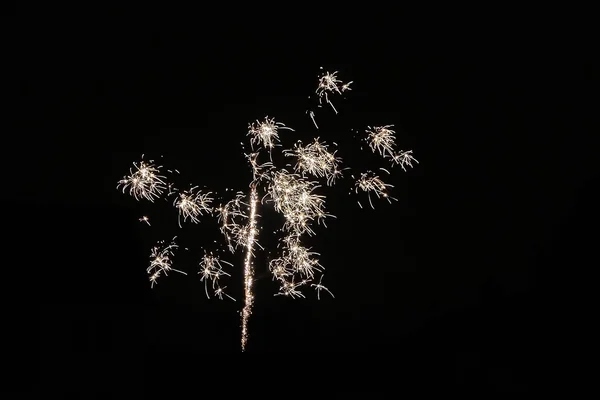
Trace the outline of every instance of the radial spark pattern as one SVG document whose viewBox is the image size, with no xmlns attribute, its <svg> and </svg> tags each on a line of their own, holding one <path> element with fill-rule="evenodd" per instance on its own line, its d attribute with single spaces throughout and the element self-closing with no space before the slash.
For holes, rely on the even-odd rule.
<svg viewBox="0 0 600 400">
<path fill-rule="evenodd" d="M 146 162 L 142 160 L 138 163 L 133 163 L 133 167 L 130 171 L 130 174 L 126 176 L 118 182 L 117 188 L 122 190 L 124 194 L 126 191 L 137 200 L 145 199 L 152 202 L 161 196 L 166 188 L 165 176 L 161 175 L 160 171 L 162 167 L 154 165 L 152 160 Z"/>
<path fill-rule="evenodd" d="M 211 192 L 204 193 L 195 186 L 188 190 L 180 193 L 179 194 L 174 201 L 174 206 L 178 209 L 179 213 L 178 223 L 181 228 L 182 218 L 184 223 L 188 219 L 194 223 L 199 223 L 199 217 L 205 213 L 207 214 L 212 212 L 211 202 L 214 200 Z"/>
</svg>

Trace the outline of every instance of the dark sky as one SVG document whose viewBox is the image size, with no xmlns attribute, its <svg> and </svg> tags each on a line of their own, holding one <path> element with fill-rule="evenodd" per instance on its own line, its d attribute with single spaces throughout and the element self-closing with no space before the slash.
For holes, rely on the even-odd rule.
<svg viewBox="0 0 600 400">
<path fill-rule="evenodd" d="M 461 46 L 428 36 L 413 54 L 385 31 L 329 42 L 303 38 L 288 41 L 265 28 L 263 33 L 230 25 L 217 33 L 175 22 L 107 25 L 80 22 L 31 30 L 15 28 L 24 79 L 17 82 L 20 93 L 39 114 L 19 113 L 21 133 L 15 137 L 17 151 L 5 158 L 6 185 L 13 190 L 2 200 L 23 264 L 33 263 L 32 256 L 42 258 L 39 296 L 41 371 L 44 383 L 58 364 L 83 365 L 106 363 L 111 368 L 136 369 L 147 383 L 164 359 L 202 365 L 232 363 L 242 370 L 246 364 L 226 354 L 239 352 L 239 311 L 242 306 L 242 254 L 236 254 L 228 287 L 238 302 L 207 300 L 195 271 L 201 253 L 222 240 L 212 219 L 179 230 L 175 211 L 168 202 L 140 203 L 116 190 L 116 183 L 142 154 L 182 173 L 178 179 L 222 192 L 226 187 L 246 191 L 250 177 L 241 149 L 250 122 L 270 115 L 297 131 L 282 134 L 283 145 L 316 137 L 339 144 L 339 154 L 350 167 L 378 169 L 386 164 L 361 147 L 353 131 L 372 125 L 395 124 L 400 148 L 413 149 L 419 164 L 405 174 L 396 167 L 389 179 L 398 202 L 360 209 L 348 192 L 353 181 L 344 178 L 336 188 L 326 188 L 328 210 L 337 216 L 310 241 L 326 269 L 326 282 L 336 298 L 290 300 L 272 296 L 277 290 L 259 256 L 256 265 L 258 278 L 248 353 L 277 353 L 262 370 L 267 381 L 272 370 L 289 365 L 293 374 L 301 374 L 299 363 L 326 374 L 327 385 L 349 389 L 344 379 L 412 367 L 453 387 L 516 391 L 529 387 L 528 367 L 542 350 L 541 327 L 549 311 L 540 283 L 550 266 L 573 259 L 566 249 L 578 241 L 581 219 L 591 218 L 592 171 L 583 157 L 571 156 L 565 143 L 581 121 L 559 122 L 555 112 L 576 109 L 565 96 L 555 103 L 547 99 L 572 88 L 572 83 L 553 79 L 562 67 L 547 62 L 538 46 L 504 44 L 500 38 L 472 39 Z M 151 290 L 145 271 L 152 243 L 176 235 L 189 250 L 176 258 L 175 267 L 189 272 L 188 276 L 169 275 Z M 321 66 L 353 82 L 353 92 L 335 102 L 339 115 L 326 108 L 316 110 L 318 132 L 306 114 Z M 384 385 L 363 383 L 370 391 L 386 391 L 395 384 L 382 378 Z M 566 65 L 564 71 L 585 76 L 589 67 Z M 276 224 L 277 216 L 265 208 L 267 224 Z M 152 228 L 137 221 L 141 215 L 150 215 Z M 564 133 L 550 135 L 549 126 Z M 227 382 L 220 372 L 213 379 Z"/>
</svg>

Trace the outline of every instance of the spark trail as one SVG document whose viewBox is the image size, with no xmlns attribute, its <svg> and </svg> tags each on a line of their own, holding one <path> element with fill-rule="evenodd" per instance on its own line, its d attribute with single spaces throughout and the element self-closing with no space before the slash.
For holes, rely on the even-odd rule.
<svg viewBox="0 0 600 400">
<path fill-rule="evenodd" d="M 241 350 L 245 351 L 248 338 L 248 325 L 249 319 L 252 313 L 252 308 L 254 299 L 253 290 L 254 269 L 253 262 L 253 256 L 254 244 L 257 234 L 256 221 L 257 215 L 256 211 L 258 202 L 258 199 L 255 182 L 250 187 L 249 203 L 250 207 L 249 224 L 249 232 L 246 247 L 246 254 L 244 264 L 244 306 L 242 312 Z"/>
</svg>

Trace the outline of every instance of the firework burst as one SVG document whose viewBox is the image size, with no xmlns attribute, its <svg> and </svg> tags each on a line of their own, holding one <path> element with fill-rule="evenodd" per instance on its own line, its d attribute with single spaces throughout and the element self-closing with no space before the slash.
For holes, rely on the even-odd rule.
<svg viewBox="0 0 600 400">
<path fill-rule="evenodd" d="M 340 95 L 346 91 L 351 90 L 350 86 L 353 82 L 344 83 L 337 77 L 338 71 L 331 73 L 327 72 L 323 73 L 319 78 L 319 82 L 316 90 L 317 96 L 318 94 L 320 105 L 324 102 L 330 105 L 336 114 L 338 113 L 336 109 L 331 101 L 331 96 L 336 94 Z"/>
<path fill-rule="evenodd" d="M 293 131 L 293 129 L 286 127 L 282 122 L 277 122 L 273 119 L 267 116 L 262 122 L 258 120 L 253 123 L 249 124 L 248 131 L 248 136 L 251 136 L 250 143 L 254 150 L 254 146 L 261 147 L 271 152 L 278 144 L 280 140 L 279 135 L 279 130 L 288 130 Z"/>
<path fill-rule="evenodd" d="M 368 127 L 366 131 L 367 135 L 366 140 L 373 153 L 378 153 L 384 158 L 389 158 L 393 165 L 400 165 L 403 170 L 406 171 L 406 167 L 413 167 L 412 163 L 414 162 L 419 163 L 412 154 L 413 150 L 403 151 L 404 150 L 395 151 L 396 141 L 395 131 L 391 129 L 394 125 L 385 125 L 387 126 L 372 127 Z"/>
<path fill-rule="evenodd" d="M 283 217 L 279 238 L 278 255 L 269 261 L 268 268 L 273 280 L 279 284 L 279 290 L 273 295 L 294 298 L 305 298 L 304 289 L 313 288 L 319 301 L 322 291 L 334 298 L 333 293 L 322 284 L 325 270 L 319 260 L 319 254 L 303 243 L 303 237 L 315 235 L 316 226 L 323 225 L 326 229 L 326 220 L 336 217 L 326 211 L 322 185 L 333 186 L 349 167 L 341 169 L 342 160 L 335 151 L 329 151 L 330 145 L 316 137 L 305 146 L 300 140 L 290 149 L 282 150 L 283 156 L 293 158 L 292 172 L 274 165 L 272 154 L 274 149 L 281 146 L 279 134 L 282 130 L 295 131 L 270 117 L 249 124 L 247 133 L 252 151 L 245 156 L 253 172 L 248 193 L 236 192 L 234 198 L 213 208 L 213 192 L 204 192 L 196 186 L 180 193 L 161 173 L 161 167 L 150 161 L 135 163 L 129 174 L 119 181 L 117 187 L 138 200 L 145 199 L 152 202 L 168 191 L 167 196 L 174 195 L 173 205 L 177 208 L 179 226 L 187 221 L 198 224 L 203 216 L 216 216 L 230 253 L 240 250 L 245 252 L 243 259 L 243 307 L 241 311 L 241 349 L 246 350 L 249 334 L 249 323 L 254 304 L 255 268 L 254 261 L 255 251 L 263 249 L 258 240 L 260 215 L 259 207 L 264 204 L 272 205 L 272 209 Z M 367 142 L 371 151 L 405 170 L 417 162 L 411 151 L 396 150 L 396 134 L 392 125 L 367 127 L 363 140 Z M 207 251 L 199 262 L 199 275 L 207 297 L 236 299 L 225 292 L 226 286 L 221 286 L 221 280 L 232 275 L 225 269 L 234 265 Z M 151 252 L 150 266 L 146 269 L 153 287 L 159 277 L 172 271 L 187 275 L 185 272 L 172 268 L 174 252 L 177 248 L 174 238 L 170 243 L 158 242 Z M 365 193 L 370 205 L 374 209 L 372 194 L 389 202 L 396 200 L 388 194 L 393 187 L 369 169 L 354 178 L 354 194 Z M 320 75 L 316 91 L 320 106 L 326 102 L 337 113 L 331 99 L 349 90 L 352 82 L 344 83 L 338 77 L 336 72 Z M 317 128 L 314 111 L 307 112 Z M 269 162 L 260 161 L 264 152 L 268 153 Z M 150 225 L 149 218 L 144 216 L 138 220 Z M 389 174 L 388 170 L 379 168 Z"/>
<path fill-rule="evenodd" d="M 360 191 L 366 192 L 370 206 L 374 209 L 371 197 L 371 193 L 375 194 L 379 198 L 386 198 L 391 204 L 391 201 L 396 199 L 388 195 L 388 190 L 394 187 L 393 185 L 384 183 L 380 177 L 376 175 L 373 171 L 367 171 L 366 173 L 361 173 L 360 177 L 356 180 L 355 187 L 355 192 L 358 193 L 360 189 Z M 361 203 L 357 202 L 361 208 L 363 208 Z"/>
<path fill-rule="evenodd" d="M 224 271 L 223 265 L 233 266 L 233 264 L 223 260 L 211 253 L 206 253 L 206 251 L 199 265 L 200 267 L 198 274 L 202 274 L 200 281 L 204 282 L 205 292 L 206 296 L 210 299 L 209 290 L 208 292 L 209 283 L 214 292 L 215 296 L 222 300 L 223 295 L 235 301 L 234 298 L 224 292 L 225 286 L 221 287 L 219 284 L 219 279 L 224 276 L 232 276 L 228 273 Z"/>
<path fill-rule="evenodd" d="M 318 178 L 326 178 L 328 185 L 333 185 L 336 179 L 340 177 L 342 173 L 339 167 L 342 158 L 336 157 L 336 152 L 332 153 L 328 151 L 328 145 L 317 138 L 316 137 L 313 142 L 303 147 L 301 140 L 295 145 L 293 150 L 284 150 L 285 156 L 296 157 L 296 162 L 294 170 L 303 174 L 309 174 Z"/>
<path fill-rule="evenodd" d="M 177 237 L 174 237 L 168 244 L 163 241 L 160 241 L 152 248 L 150 258 L 150 264 L 146 271 L 149 275 L 152 288 L 156 283 L 158 278 L 163 275 L 168 276 L 168 272 L 177 272 L 187 276 L 185 272 L 172 268 L 174 252 L 178 247 L 175 241 Z"/>
<path fill-rule="evenodd" d="M 210 214 L 212 211 L 211 204 L 214 199 L 211 192 L 204 193 L 195 186 L 188 190 L 180 193 L 174 200 L 173 205 L 178 209 L 179 213 L 178 221 L 180 228 L 182 218 L 184 222 L 188 219 L 193 223 L 199 223 L 199 217 L 205 213 Z"/>
<path fill-rule="evenodd" d="M 127 192 L 137 200 L 145 199 L 151 202 L 160 197 L 167 187 L 165 181 L 166 177 L 162 175 L 160 171 L 162 167 L 154 164 L 152 160 L 146 161 L 143 160 L 138 163 L 133 162 L 133 168 L 130 169 L 130 174 L 125 176 L 118 182 L 117 189 L 122 189 L 123 193 Z"/>
</svg>

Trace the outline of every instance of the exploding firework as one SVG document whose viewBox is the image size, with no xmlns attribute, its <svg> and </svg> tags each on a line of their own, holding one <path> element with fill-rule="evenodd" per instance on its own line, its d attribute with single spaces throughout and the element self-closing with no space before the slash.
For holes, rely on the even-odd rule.
<svg viewBox="0 0 600 400">
<path fill-rule="evenodd" d="M 351 90 L 350 86 L 352 82 L 345 83 L 338 79 L 337 75 L 338 71 L 332 73 L 326 72 L 320 76 L 318 86 L 316 90 L 317 96 L 318 94 L 320 105 L 324 102 L 330 105 L 336 114 L 338 113 L 336 109 L 331 101 L 331 96 L 337 94 L 341 95 L 345 91 Z"/>
<path fill-rule="evenodd" d="M 259 223 L 259 206 L 266 204 L 283 217 L 278 247 L 279 255 L 269 261 L 268 268 L 273 280 L 279 284 L 279 291 L 273 295 L 294 298 L 305 298 L 304 289 L 313 288 L 319 301 L 323 291 L 334 298 L 333 293 L 322 284 L 325 269 L 319 260 L 319 254 L 303 243 L 303 237 L 316 235 L 316 226 L 326 227 L 326 220 L 336 217 L 326 211 L 324 195 L 320 193 L 323 185 L 334 186 L 342 176 L 342 161 L 326 142 L 317 138 L 305 145 L 300 140 L 290 149 L 282 149 L 282 155 L 293 158 L 292 172 L 273 164 L 272 152 L 282 144 L 278 133 L 283 130 L 295 131 L 270 117 L 249 124 L 247 133 L 252 151 L 245 155 L 253 173 L 248 192 L 238 191 L 231 200 L 213 208 L 214 193 L 200 190 L 195 186 L 186 191 L 179 192 L 160 172 L 162 167 L 154 165 L 152 161 L 135 163 L 128 176 L 118 182 L 118 187 L 138 200 L 146 199 L 152 202 L 167 192 L 167 196 L 175 195 L 174 205 L 177 209 L 179 226 L 187 221 L 198 224 L 203 216 L 216 216 L 230 253 L 240 250 L 245 251 L 243 265 L 243 307 L 241 311 L 241 349 L 246 350 L 249 334 L 249 324 L 254 304 L 255 266 L 255 252 L 264 248 L 258 243 Z M 396 135 L 392 125 L 367 127 L 365 140 L 370 150 L 405 170 L 417 162 L 411 151 L 396 150 Z M 207 297 L 235 299 L 225 292 L 226 286 L 221 286 L 221 280 L 232 275 L 225 269 L 234 266 L 213 253 L 205 252 L 199 263 L 199 275 Z M 374 208 L 372 196 L 390 201 L 397 200 L 388 194 L 393 187 L 372 171 L 357 173 L 358 179 L 353 175 L 355 194 L 366 194 L 370 207 Z M 160 242 L 152 249 L 150 265 L 147 270 L 153 288 L 159 277 L 172 271 L 187 274 L 172 268 L 174 252 L 177 248 L 175 238 L 169 243 Z M 331 98 L 350 90 L 351 82 L 345 83 L 338 78 L 336 73 L 325 72 L 320 76 L 316 92 L 320 104 L 326 103 L 337 113 Z M 314 112 L 310 110 L 309 115 L 317 129 Z M 150 225 L 149 218 L 144 216 L 138 220 Z M 268 153 L 269 161 L 261 161 L 264 152 Z M 389 174 L 388 170 L 379 168 Z"/>
<path fill-rule="evenodd" d="M 204 193 L 195 186 L 188 190 L 180 193 L 174 201 L 174 205 L 179 211 L 179 216 L 178 221 L 180 228 L 182 217 L 184 222 L 188 219 L 194 223 L 199 223 L 199 217 L 205 213 L 212 213 L 211 203 L 214 200 L 211 192 Z"/>
<path fill-rule="evenodd" d="M 336 179 L 340 177 L 342 173 L 339 167 L 342 158 L 336 157 L 335 152 L 332 153 L 328 151 L 328 145 L 319 141 L 319 138 L 315 138 L 313 142 L 305 146 L 300 141 L 295 145 L 293 150 L 285 150 L 284 155 L 295 157 L 297 161 L 294 170 L 297 172 L 301 172 L 303 175 L 307 173 L 318 178 L 326 178 L 328 185 L 333 185 Z"/>
<path fill-rule="evenodd" d="M 401 150 L 397 152 L 395 149 L 396 145 L 396 140 L 395 131 L 391 129 L 394 125 L 385 125 L 387 126 L 373 127 L 368 127 L 366 131 L 367 135 L 366 140 L 373 153 L 379 153 L 384 158 L 389 158 L 393 164 L 400 165 L 403 170 L 406 171 L 406 166 L 413 167 L 412 162 L 419 162 L 412 156 L 412 150 L 406 151 Z"/>
<path fill-rule="evenodd" d="M 178 247 L 175 241 L 177 237 L 174 237 L 168 245 L 164 241 L 160 241 L 152 248 L 150 258 L 150 264 L 146 271 L 149 275 L 152 288 L 156 283 L 158 278 L 163 275 L 168 276 L 168 272 L 177 272 L 187 276 L 185 272 L 172 268 L 174 252 Z"/>
<path fill-rule="evenodd" d="M 353 83 L 352 81 L 345 83 L 337 78 L 338 71 L 332 72 L 334 73 L 324 72 L 319 77 L 316 91 L 320 108 L 325 103 L 329 105 L 337 115 L 339 113 L 331 100 L 331 98 L 337 95 L 342 95 L 344 92 L 352 90 L 349 86 Z M 307 113 L 311 119 L 316 128 L 319 129 L 315 119 L 315 114 L 313 110 L 308 110 Z"/>
<path fill-rule="evenodd" d="M 122 188 L 123 193 L 127 192 L 137 200 L 145 199 L 152 202 L 161 196 L 167 187 L 165 181 L 166 177 L 162 175 L 160 171 L 163 166 L 156 166 L 152 160 L 146 162 L 142 160 L 138 163 L 133 163 L 134 168 L 130 169 L 130 174 L 126 176 L 118 182 L 117 189 Z"/>
<path fill-rule="evenodd" d="M 205 292 L 206 295 L 210 300 L 210 296 L 208 290 L 209 284 L 217 297 L 222 300 L 223 295 L 235 301 L 234 298 L 224 292 L 225 286 L 221 287 L 219 284 L 219 279 L 224 276 L 230 277 L 231 275 L 224 271 L 223 265 L 233 266 L 234 265 L 219 258 L 211 253 L 205 253 L 199 265 L 200 267 L 198 274 L 201 274 L 201 279 L 199 280 L 204 282 Z"/>
<path fill-rule="evenodd" d="M 361 173 L 360 177 L 356 181 L 355 188 L 356 194 L 361 190 L 367 193 L 368 200 L 370 205 L 374 209 L 371 197 L 371 193 L 375 194 L 379 198 L 386 198 L 391 204 L 391 201 L 396 199 L 388 195 L 388 189 L 393 188 L 392 184 L 387 184 L 382 181 L 380 177 L 376 175 L 373 171 L 368 171 L 364 173 Z M 361 202 L 358 202 L 359 206 L 362 208 Z"/>
<path fill-rule="evenodd" d="M 266 116 L 263 122 L 256 120 L 254 123 L 249 124 L 248 131 L 248 135 L 251 136 L 250 143 L 252 147 L 256 146 L 266 149 L 270 152 L 277 146 L 280 140 L 279 137 L 279 130 L 289 130 L 293 131 L 293 129 L 286 127 L 283 123 L 277 122 L 273 119 Z"/>
</svg>

